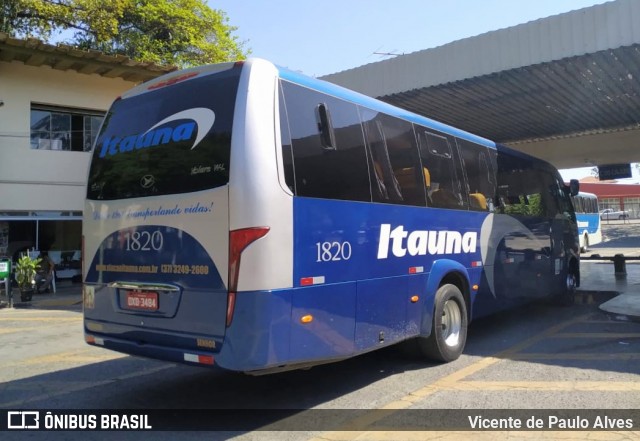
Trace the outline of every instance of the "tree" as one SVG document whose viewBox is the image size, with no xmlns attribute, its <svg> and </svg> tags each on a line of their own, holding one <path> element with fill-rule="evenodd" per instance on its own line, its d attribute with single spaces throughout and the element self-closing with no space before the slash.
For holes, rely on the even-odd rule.
<svg viewBox="0 0 640 441">
<path fill-rule="evenodd" d="M 234 34 L 236 28 L 228 24 L 228 19 L 224 11 L 211 9 L 203 0 L 0 0 L 0 31 L 19 37 L 35 37 L 49 42 L 54 35 L 73 35 L 61 42 L 84 49 L 94 49 L 110 55 L 121 54 L 140 61 L 174 65 L 181 67 L 244 59 L 248 52 L 243 49 L 243 44 Z"/>
</svg>

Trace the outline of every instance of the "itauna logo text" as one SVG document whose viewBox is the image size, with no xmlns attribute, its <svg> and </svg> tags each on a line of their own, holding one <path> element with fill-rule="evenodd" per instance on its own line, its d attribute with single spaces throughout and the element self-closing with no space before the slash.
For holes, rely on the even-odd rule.
<svg viewBox="0 0 640 441">
<path fill-rule="evenodd" d="M 390 250 L 394 257 L 398 257 L 424 255 L 437 255 L 469 253 L 475 253 L 477 249 L 477 232 L 467 232 L 463 234 L 457 231 L 452 231 L 444 230 L 436 231 L 426 230 L 406 231 L 402 225 L 396 227 L 391 230 L 391 224 L 382 224 L 380 228 L 380 234 L 377 258 L 382 259 L 388 258 Z"/>
<path fill-rule="evenodd" d="M 112 156 L 145 148 L 154 147 L 172 142 L 187 141 L 193 138 L 197 132 L 191 148 L 191 151 L 199 144 L 214 124 L 215 114 L 210 108 L 193 108 L 173 114 L 157 123 L 142 133 L 121 137 L 116 136 L 104 138 L 99 157 Z M 189 121 L 178 125 L 172 126 L 168 123 L 185 119 Z"/>
</svg>

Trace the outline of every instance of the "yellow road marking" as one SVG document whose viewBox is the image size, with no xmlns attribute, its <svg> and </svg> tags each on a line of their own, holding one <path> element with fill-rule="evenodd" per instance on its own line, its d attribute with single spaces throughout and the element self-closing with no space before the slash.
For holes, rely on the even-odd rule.
<svg viewBox="0 0 640 441">
<path fill-rule="evenodd" d="M 379 408 L 400 410 L 408 408 L 417 402 L 439 391 L 450 390 L 465 378 L 476 373 L 505 359 L 510 359 L 515 354 L 557 333 L 570 326 L 587 321 L 593 314 L 589 313 L 553 326 L 542 332 L 504 350 L 490 357 L 486 357 L 421 388 L 416 390 L 397 400 L 388 403 Z M 348 441 L 357 439 L 365 433 L 366 427 L 379 420 L 382 415 L 372 412 L 348 422 L 341 430 L 324 433 L 318 437 L 313 438 L 309 441 L 316 441 L 338 439 Z M 475 382 L 463 382 L 466 384 Z M 334 434 L 339 438 L 333 438 Z"/>
<path fill-rule="evenodd" d="M 106 386 L 110 384 L 125 380 L 142 376 L 154 374 L 163 370 L 175 367 L 175 364 L 162 364 L 164 365 L 142 371 L 136 372 L 110 379 L 88 383 L 78 384 L 50 393 L 45 393 L 25 399 L 17 400 L 10 402 L 0 402 L 0 407 L 8 408 L 17 407 L 23 407 L 27 404 L 33 402 L 45 400 L 50 400 L 55 397 L 96 387 Z"/>
<path fill-rule="evenodd" d="M 21 327 L 17 328 L 13 327 L 11 328 L 0 328 L 0 335 L 4 334 L 8 334 L 22 332 L 27 332 L 38 329 L 42 329 L 41 328 L 35 327 Z"/>
<path fill-rule="evenodd" d="M 82 317 L 57 317 L 59 318 L 53 317 L 0 317 L 0 321 L 23 321 L 46 322 L 65 322 L 82 321 Z"/>
<path fill-rule="evenodd" d="M 61 310 L 52 310 L 30 309 L 16 309 L 8 308 L 0 310 L 0 315 L 10 315 L 8 314 L 20 315 L 39 314 L 52 315 L 56 314 L 60 315 L 67 314 L 71 311 Z M 80 314 L 79 312 L 75 314 Z"/>
<path fill-rule="evenodd" d="M 460 381 L 440 385 L 439 390 L 454 391 L 551 391 L 579 391 L 583 392 L 587 391 L 610 392 L 640 392 L 640 383 L 631 381 L 627 382 L 601 381 Z"/>
<path fill-rule="evenodd" d="M 126 357 L 126 355 L 112 352 L 101 352 L 97 355 L 89 354 L 93 349 L 86 349 L 88 350 L 58 353 L 26 359 L 21 361 L 19 364 L 24 365 L 50 364 L 57 363 L 69 363 L 92 362 L 102 361 Z"/>
<path fill-rule="evenodd" d="M 635 323 L 631 321 L 619 320 L 603 320 L 593 319 L 595 320 L 590 320 L 585 323 L 594 324 L 598 324 L 617 325 L 628 325 L 633 323 Z"/>
<path fill-rule="evenodd" d="M 594 361 L 601 360 L 633 360 L 640 359 L 640 353 L 626 353 L 606 354 L 596 353 L 556 354 L 534 353 L 518 353 L 520 354 L 515 354 L 510 358 L 513 360 L 590 360 Z"/>
<path fill-rule="evenodd" d="M 602 338 L 620 339 L 629 338 L 640 338 L 640 333 L 595 333 L 586 332 L 582 333 L 558 333 L 550 337 L 553 338 Z"/>
<path fill-rule="evenodd" d="M 26 366 L 31 366 L 41 364 L 68 363 L 72 364 L 83 363 L 91 363 L 104 361 L 126 357 L 126 355 L 113 352 L 100 352 L 95 355 L 90 353 L 96 350 L 93 348 L 88 348 L 83 350 L 70 351 L 66 352 L 61 352 L 24 359 L 17 361 L 11 361 L 3 363 L 0 363 L 0 369 L 4 369 L 5 367 Z"/>
</svg>

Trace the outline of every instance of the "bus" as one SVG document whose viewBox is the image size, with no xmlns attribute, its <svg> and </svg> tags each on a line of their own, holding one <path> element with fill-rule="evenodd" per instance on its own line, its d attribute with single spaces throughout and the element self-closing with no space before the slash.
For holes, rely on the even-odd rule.
<svg viewBox="0 0 640 441">
<path fill-rule="evenodd" d="M 572 198 L 576 215 L 579 235 L 579 243 L 581 252 L 586 252 L 591 245 L 602 243 L 601 219 L 600 219 L 597 195 L 590 193 L 580 192 Z"/>
<path fill-rule="evenodd" d="M 464 349 L 469 320 L 549 295 L 560 303 L 571 303 L 580 279 L 577 225 L 570 194 L 577 194 L 577 180 L 566 186 L 556 169 L 548 163 L 474 135 L 321 80 L 311 78 L 257 58 L 240 62 L 196 67 L 166 75 L 137 86 L 116 99 L 106 115 L 94 145 L 88 179 L 83 224 L 83 321 L 86 342 L 123 353 L 257 374 L 303 368 L 348 358 L 397 343 L 416 356 L 444 362 L 457 359 Z"/>
</svg>

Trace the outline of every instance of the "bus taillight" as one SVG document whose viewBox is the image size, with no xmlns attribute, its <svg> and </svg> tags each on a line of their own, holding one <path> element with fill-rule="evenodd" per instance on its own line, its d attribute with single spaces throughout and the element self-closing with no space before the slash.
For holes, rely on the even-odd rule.
<svg viewBox="0 0 640 441">
<path fill-rule="evenodd" d="M 241 256 L 242 252 L 253 242 L 265 236 L 269 231 L 270 227 L 254 227 L 230 231 L 229 240 L 229 262 L 228 285 L 228 299 L 226 319 L 226 327 L 230 326 L 233 316 L 235 304 Z"/>
</svg>

